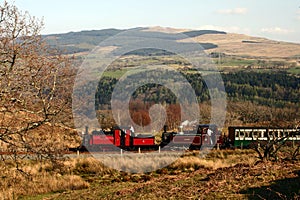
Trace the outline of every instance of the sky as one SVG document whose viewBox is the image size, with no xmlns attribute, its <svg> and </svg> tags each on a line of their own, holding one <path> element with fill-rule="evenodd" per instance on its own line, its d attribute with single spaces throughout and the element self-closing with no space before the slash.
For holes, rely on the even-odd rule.
<svg viewBox="0 0 300 200">
<path fill-rule="evenodd" d="M 45 24 L 42 34 L 63 33 L 72 31 L 91 30 L 98 30 L 108 28 L 115 28 L 124 29 L 138 27 L 158 26 L 201 30 L 202 29 L 217 30 L 235 33 L 240 33 L 283 41 L 295 42 L 300 43 L 300 0 L 84 0 L 8 0 L 8 2 L 13 2 L 20 10 L 27 11 L 32 15 L 43 19 Z"/>
</svg>

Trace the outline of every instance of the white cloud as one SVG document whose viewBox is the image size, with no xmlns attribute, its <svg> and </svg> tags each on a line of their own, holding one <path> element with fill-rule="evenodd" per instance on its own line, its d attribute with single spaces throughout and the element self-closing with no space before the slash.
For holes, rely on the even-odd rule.
<svg viewBox="0 0 300 200">
<path fill-rule="evenodd" d="M 278 27 L 271 27 L 267 28 L 263 28 L 262 27 L 261 32 L 265 33 L 276 34 L 286 34 L 291 33 L 294 31 L 292 30 L 286 29 Z"/>
<path fill-rule="evenodd" d="M 235 8 L 233 9 L 229 9 L 217 10 L 216 12 L 220 14 L 231 15 L 242 15 L 247 13 L 247 8 Z"/>
</svg>

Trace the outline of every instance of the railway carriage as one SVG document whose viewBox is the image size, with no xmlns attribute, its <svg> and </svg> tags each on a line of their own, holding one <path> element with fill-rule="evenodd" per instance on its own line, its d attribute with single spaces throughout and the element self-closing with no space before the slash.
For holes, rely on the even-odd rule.
<svg viewBox="0 0 300 200">
<path fill-rule="evenodd" d="M 248 127 L 236 126 L 232 126 L 228 128 L 228 135 L 230 142 L 232 146 L 241 148 L 245 147 L 249 147 L 251 144 L 259 142 L 277 139 L 281 139 L 287 140 L 284 142 L 300 143 L 300 139 L 299 128 L 298 129 L 294 128 L 283 128 L 261 127 Z"/>
</svg>

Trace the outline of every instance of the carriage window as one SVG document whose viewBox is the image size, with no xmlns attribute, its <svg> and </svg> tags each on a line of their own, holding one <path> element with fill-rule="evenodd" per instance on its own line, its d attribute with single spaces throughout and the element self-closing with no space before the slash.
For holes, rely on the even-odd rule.
<svg viewBox="0 0 300 200">
<path fill-rule="evenodd" d="M 251 132 L 250 133 L 249 137 L 253 137 L 254 133 L 253 131 Z"/>
<path fill-rule="evenodd" d="M 245 135 L 244 131 L 240 131 L 240 135 L 239 133 L 240 137 L 244 137 Z"/>
<path fill-rule="evenodd" d="M 273 130 L 270 130 L 269 133 L 269 135 L 273 135 Z"/>
<path fill-rule="evenodd" d="M 269 137 L 272 138 L 273 138 L 273 131 L 269 131 Z"/>
<path fill-rule="evenodd" d="M 284 134 L 284 137 L 288 137 L 289 133 L 287 130 Z"/>
<path fill-rule="evenodd" d="M 235 137 L 239 137 L 239 131 L 236 131 Z"/>
<path fill-rule="evenodd" d="M 254 139 L 255 138 L 259 137 L 259 132 L 258 131 L 254 131 L 253 134 Z"/>
<path fill-rule="evenodd" d="M 291 134 L 292 137 L 295 137 L 296 135 L 296 131 L 292 131 Z"/>
<path fill-rule="evenodd" d="M 263 137 L 266 137 L 264 138 L 268 137 L 267 131 L 263 131 Z"/>
<path fill-rule="evenodd" d="M 249 131 L 245 131 L 245 137 L 249 137 L 250 133 Z"/>
</svg>

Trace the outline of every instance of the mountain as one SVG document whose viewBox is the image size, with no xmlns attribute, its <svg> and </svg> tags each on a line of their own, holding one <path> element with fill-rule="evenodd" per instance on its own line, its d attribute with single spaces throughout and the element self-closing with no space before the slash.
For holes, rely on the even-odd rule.
<svg viewBox="0 0 300 200">
<path fill-rule="evenodd" d="M 71 54 L 83 52 L 87 52 L 91 50 L 95 47 L 101 42 L 110 37 L 127 30 L 113 29 L 104 29 L 102 30 L 94 30 L 88 31 L 72 32 L 61 34 L 57 34 L 45 35 L 43 36 L 47 43 L 53 46 L 57 47 L 67 54 Z M 208 30 L 192 31 L 178 31 L 177 33 L 174 31 L 171 34 L 171 30 L 176 30 L 169 28 L 167 32 L 166 29 L 154 30 L 146 28 L 135 28 L 136 30 L 141 31 L 146 31 L 143 33 L 150 37 L 161 39 L 179 40 L 182 39 L 182 33 L 190 37 L 194 37 L 207 34 L 226 34 L 225 32 L 213 31 Z M 132 54 L 143 55 L 151 53 L 152 54 L 162 55 L 169 54 L 164 51 L 158 50 L 140 50 L 142 51 L 137 51 L 130 53 Z M 209 49 L 213 49 L 218 46 L 212 43 L 201 42 L 202 47 L 207 50 Z M 180 35 L 178 32 L 182 32 Z M 132 28 L 128 30 L 133 30 Z"/>
<path fill-rule="evenodd" d="M 216 52 L 220 52 L 229 55 L 248 57 L 262 58 L 291 58 L 298 59 L 300 56 L 300 44 L 270 40 L 265 38 L 248 36 L 248 35 L 232 33 L 227 33 L 222 31 L 210 30 L 199 30 L 177 29 L 161 27 L 151 27 L 147 28 L 134 28 L 136 29 L 147 32 L 154 35 L 158 38 L 170 39 L 174 39 L 180 42 L 185 42 L 180 38 L 179 33 L 183 33 L 202 45 L 205 50 L 209 53 Z M 104 29 L 102 30 L 97 30 L 74 32 L 59 34 L 43 35 L 44 39 L 51 45 L 63 50 L 67 54 L 72 54 L 76 53 L 87 52 L 91 50 L 104 40 L 110 37 L 127 30 L 113 29 Z M 164 52 L 155 51 L 158 55 L 166 53 Z M 144 51 L 134 53 L 144 55 Z"/>
<path fill-rule="evenodd" d="M 105 29 L 103 30 L 95 30 L 87 31 L 73 32 L 58 34 L 45 35 L 43 36 L 47 43 L 58 48 L 63 50 L 65 53 L 69 54 L 82 52 L 86 52 L 91 50 L 95 47 L 102 41 L 106 39 L 123 31 L 124 30 L 112 29 Z"/>
</svg>

